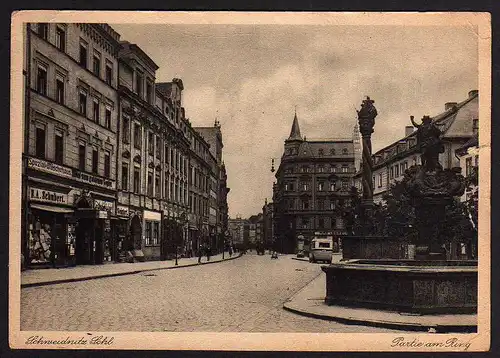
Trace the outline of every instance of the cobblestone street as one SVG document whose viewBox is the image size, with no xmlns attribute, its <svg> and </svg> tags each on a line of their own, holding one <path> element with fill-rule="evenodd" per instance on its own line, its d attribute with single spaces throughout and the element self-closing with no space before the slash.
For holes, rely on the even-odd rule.
<svg viewBox="0 0 500 358">
<path fill-rule="evenodd" d="M 246 332 L 391 332 L 391 330 L 343 324 L 300 316 L 282 309 L 283 303 L 318 275 L 321 271 L 320 266 L 302 261 L 292 260 L 290 256 L 283 256 L 276 260 L 271 260 L 269 255 L 261 256 L 249 254 L 235 260 L 209 265 L 190 267 L 174 270 L 164 270 L 78 282 L 27 288 L 21 289 L 21 330 L 123 331 L 223 331 Z"/>
</svg>

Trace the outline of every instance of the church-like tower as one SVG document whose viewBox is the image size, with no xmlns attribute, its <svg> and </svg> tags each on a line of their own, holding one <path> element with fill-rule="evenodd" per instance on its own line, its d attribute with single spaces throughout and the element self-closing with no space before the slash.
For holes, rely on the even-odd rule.
<svg viewBox="0 0 500 358">
<path fill-rule="evenodd" d="M 299 124 L 297 116 L 297 115 L 296 111 L 295 113 L 291 130 L 290 134 L 288 139 L 285 140 L 285 148 L 284 155 L 296 155 L 298 154 L 298 150 L 302 142 L 304 141 L 301 135 L 300 130 Z"/>
</svg>

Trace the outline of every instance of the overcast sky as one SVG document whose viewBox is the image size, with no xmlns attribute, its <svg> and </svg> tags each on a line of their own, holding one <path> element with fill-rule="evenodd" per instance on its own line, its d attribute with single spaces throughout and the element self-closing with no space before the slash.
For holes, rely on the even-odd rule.
<svg viewBox="0 0 500 358">
<path fill-rule="evenodd" d="M 274 176 L 270 171 L 271 158 L 275 157 L 277 167 L 283 151 L 284 140 L 289 136 L 296 105 L 302 135 L 308 138 L 351 138 L 361 100 L 367 95 L 374 99 L 378 114 L 372 139 L 374 151 L 402 137 L 410 115 L 420 118 L 425 114 L 433 116 L 443 111 L 445 102 L 459 102 L 466 99 L 468 91 L 478 87 L 477 40 L 475 32 L 469 27 L 335 26 L 279 25 L 117 25 L 112 27 L 121 34 L 121 39 L 137 44 L 158 64 L 157 81 L 169 81 L 175 77 L 182 78 L 185 87 L 183 102 L 188 117 L 194 126 L 210 126 L 217 117 L 221 124 L 224 144 L 223 155 L 228 174 L 228 185 L 231 189 L 228 199 L 230 217 L 238 215 L 246 217 L 261 211 L 265 198 L 271 201 Z"/>
</svg>

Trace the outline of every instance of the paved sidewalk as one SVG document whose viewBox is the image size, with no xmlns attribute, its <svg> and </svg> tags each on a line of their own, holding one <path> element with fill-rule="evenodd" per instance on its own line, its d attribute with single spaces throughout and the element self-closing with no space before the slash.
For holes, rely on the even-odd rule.
<svg viewBox="0 0 500 358">
<path fill-rule="evenodd" d="M 298 314 L 315 318 L 337 321 L 342 323 L 374 326 L 405 330 L 422 331 L 446 332 L 475 332 L 477 329 L 477 315 L 473 314 L 439 315 L 426 315 L 422 316 L 401 314 L 397 312 L 393 312 L 369 309 L 344 307 L 340 306 L 329 306 L 324 303 L 324 299 L 326 295 L 326 274 L 322 273 L 307 285 L 293 297 L 284 303 L 283 307 L 287 310 Z"/>
<path fill-rule="evenodd" d="M 191 258 L 182 258 L 178 259 L 178 266 L 175 266 L 175 260 L 153 261 L 130 263 L 112 263 L 100 265 L 85 265 L 65 268 L 33 269 L 21 272 L 21 288 L 28 287 L 87 280 L 116 276 L 126 275 L 149 271 L 167 269 L 174 269 L 183 267 L 196 266 L 200 265 L 196 256 Z M 210 261 L 207 261 L 207 257 L 203 256 L 201 260 L 201 264 L 210 264 L 223 261 L 221 253 L 210 257 Z M 231 258 L 226 251 L 224 257 L 224 261 L 230 260 L 240 257 L 241 253 L 234 253 Z"/>
</svg>

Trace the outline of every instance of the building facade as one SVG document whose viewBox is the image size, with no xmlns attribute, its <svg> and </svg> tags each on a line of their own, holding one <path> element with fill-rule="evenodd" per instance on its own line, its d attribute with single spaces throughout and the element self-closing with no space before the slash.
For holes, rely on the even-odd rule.
<svg viewBox="0 0 500 358">
<path fill-rule="evenodd" d="M 285 140 L 284 151 L 276 176 L 277 181 L 273 188 L 273 208 L 275 224 L 274 228 L 275 248 L 286 253 L 295 253 L 297 246 L 297 237 L 302 236 L 306 244 L 312 239 L 316 232 L 330 233 L 336 237 L 346 234 L 342 217 L 342 207 L 348 204 L 350 188 L 353 184 L 352 179 L 355 172 L 355 162 L 354 141 L 350 139 L 328 140 L 307 140 L 301 136 L 297 115 L 295 114 L 289 139 Z"/>
<path fill-rule="evenodd" d="M 443 134 L 444 152 L 440 154 L 439 160 L 444 168 L 460 167 L 460 160 L 456 155 L 456 150 L 463 146 L 478 130 L 478 103 L 479 99 L 477 90 L 471 90 L 466 99 L 460 103 L 452 102 L 445 103 L 445 112 L 432 117 L 433 122 L 439 127 Z M 413 126 L 405 126 L 405 137 L 372 154 L 373 166 L 373 200 L 377 203 L 382 202 L 383 195 L 388 191 L 393 183 L 402 179 L 406 170 L 411 166 L 421 164 L 420 155 L 417 151 L 417 138 Z M 355 185 L 361 192 L 362 188 L 361 182 L 362 173 L 358 172 L 355 177 Z"/>
<path fill-rule="evenodd" d="M 26 265 L 54 265 L 97 264 L 109 261 L 142 261 L 193 255 L 202 243 L 218 251 L 222 249 L 227 228 L 227 172 L 222 160 L 222 133 L 218 122 L 212 127 L 193 128 L 182 105 L 183 81 L 175 78 L 170 82 L 156 82 L 156 72 L 159 67 L 138 45 L 120 40 L 120 35 L 107 24 L 69 24 L 42 23 L 28 25 L 25 29 L 25 104 L 23 160 L 23 224 L 22 251 Z"/>
<path fill-rule="evenodd" d="M 244 228 L 247 223 L 247 220 L 243 219 L 239 216 L 235 218 L 229 218 L 228 222 L 229 226 L 230 238 L 232 245 L 238 248 L 242 248 L 249 243 L 245 241 Z"/>
<path fill-rule="evenodd" d="M 227 176 L 225 166 L 223 162 L 223 141 L 221 127 L 219 122 L 216 119 L 212 127 L 194 127 L 194 129 L 209 145 L 209 161 L 211 169 L 209 184 L 209 233 L 211 249 L 220 252 L 225 245 L 226 235 L 228 230 L 227 223 L 228 208 L 227 201 L 227 195 L 229 191 L 227 187 Z"/>
<path fill-rule="evenodd" d="M 99 264 L 116 258 L 117 252 L 113 238 L 116 227 L 113 223 L 116 205 L 116 163 L 119 102 L 117 92 L 118 55 L 120 47 L 120 35 L 106 24 L 78 24 L 38 23 L 26 25 L 25 84 L 25 110 L 23 162 L 23 226 L 22 251 L 26 266 L 46 265 Z"/>
<path fill-rule="evenodd" d="M 192 243 L 193 250 L 196 251 L 202 246 L 207 244 L 209 236 L 209 201 L 210 193 L 209 189 L 210 175 L 212 169 L 209 163 L 209 144 L 194 129 L 190 128 L 191 140 L 189 168 L 190 172 L 189 185 L 190 194 L 189 201 L 190 212 L 189 219 L 189 236 Z"/>
</svg>

